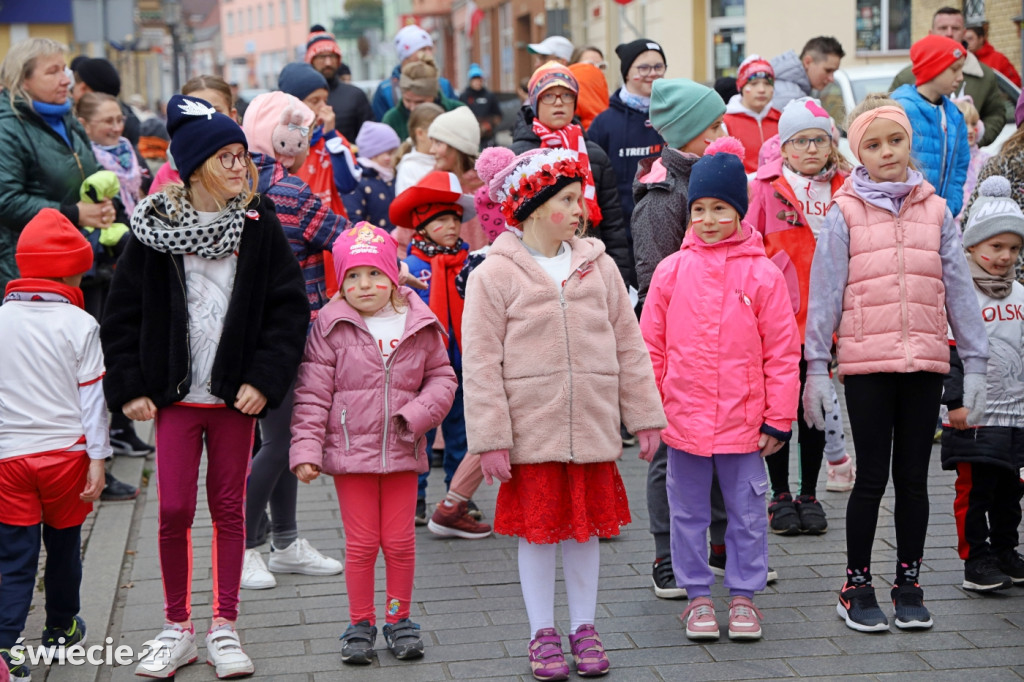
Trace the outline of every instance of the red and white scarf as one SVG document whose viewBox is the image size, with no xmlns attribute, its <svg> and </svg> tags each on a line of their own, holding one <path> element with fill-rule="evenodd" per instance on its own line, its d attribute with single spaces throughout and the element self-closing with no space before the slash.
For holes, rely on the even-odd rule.
<svg viewBox="0 0 1024 682">
<path fill-rule="evenodd" d="M 541 148 L 561 148 L 576 152 L 582 161 L 586 162 L 588 171 L 584 180 L 584 186 L 583 193 L 587 208 L 589 224 L 595 227 L 600 224 L 602 217 L 600 207 L 596 199 L 596 190 L 586 145 L 581 126 L 574 124 L 570 124 L 558 130 L 552 130 L 534 117 L 532 125 L 533 132 L 540 138 Z"/>
</svg>

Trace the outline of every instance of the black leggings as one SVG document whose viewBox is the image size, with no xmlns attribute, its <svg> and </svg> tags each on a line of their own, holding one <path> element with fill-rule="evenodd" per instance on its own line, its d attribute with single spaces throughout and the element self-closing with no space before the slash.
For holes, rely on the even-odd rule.
<svg viewBox="0 0 1024 682">
<path fill-rule="evenodd" d="M 816 496 L 816 484 L 819 475 L 825 448 L 825 432 L 809 426 L 805 423 L 802 399 L 798 403 L 798 430 L 797 441 L 799 445 L 800 465 L 800 495 Z M 790 445 L 788 441 L 775 453 L 766 458 L 768 472 L 774 495 L 790 492 L 789 475 Z M 800 391 L 802 395 L 806 381 L 807 362 L 801 357 L 799 363 Z"/>
<path fill-rule="evenodd" d="M 845 376 L 845 392 L 849 419 L 857 457 L 857 478 L 848 502 L 846 524 L 848 568 L 861 570 L 869 567 L 881 500 L 888 484 L 890 461 L 895 495 L 894 517 L 897 545 L 897 560 L 903 563 L 922 559 L 928 522 L 929 508 L 927 485 L 928 470 L 944 377 L 936 372 L 886 373 Z"/>
</svg>

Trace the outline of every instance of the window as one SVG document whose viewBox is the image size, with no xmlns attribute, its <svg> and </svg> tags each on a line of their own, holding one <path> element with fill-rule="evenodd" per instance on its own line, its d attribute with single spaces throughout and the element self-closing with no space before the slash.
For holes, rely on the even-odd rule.
<svg viewBox="0 0 1024 682">
<path fill-rule="evenodd" d="M 267 24 L 268 28 L 273 28 L 275 20 L 274 15 L 274 7 L 272 3 L 267 5 Z"/>
<path fill-rule="evenodd" d="M 228 35 L 233 35 L 234 31 L 234 13 L 230 11 L 226 12 L 226 29 Z"/>
<path fill-rule="evenodd" d="M 262 30 L 263 26 L 263 6 L 256 6 L 256 26 L 257 30 Z"/>
<path fill-rule="evenodd" d="M 492 48 L 490 18 L 491 12 L 487 10 L 478 25 L 475 34 L 478 38 L 480 62 L 485 77 L 489 80 L 492 76 Z"/>
<path fill-rule="evenodd" d="M 287 0 L 280 0 L 280 22 L 282 26 L 287 25 L 288 21 L 287 10 Z"/>
<path fill-rule="evenodd" d="M 709 0 L 709 19 L 707 23 L 708 31 L 707 76 L 711 81 L 724 76 L 735 76 L 739 66 L 745 56 L 746 45 L 745 12 L 745 0 Z"/>
<path fill-rule="evenodd" d="M 249 7 L 247 10 L 247 31 L 251 33 L 253 30 L 254 23 L 253 22 L 253 8 Z"/>
<path fill-rule="evenodd" d="M 301 0 L 293 0 L 293 9 L 292 13 L 294 22 L 301 22 L 302 16 L 302 9 Z"/>
<path fill-rule="evenodd" d="M 886 52 L 910 49 L 911 43 L 911 0 L 857 0 L 856 30 L 857 44 L 856 48 L 858 52 Z"/>
</svg>

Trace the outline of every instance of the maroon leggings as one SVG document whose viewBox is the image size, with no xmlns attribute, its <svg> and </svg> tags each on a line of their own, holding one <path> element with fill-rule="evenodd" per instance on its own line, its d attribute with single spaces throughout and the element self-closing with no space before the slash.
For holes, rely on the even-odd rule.
<svg viewBox="0 0 1024 682">
<path fill-rule="evenodd" d="M 191 532 L 197 504 L 198 478 L 205 434 L 208 461 L 206 487 L 213 528 L 212 568 L 213 578 L 213 615 L 234 622 L 238 614 L 238 599 L 245 546 L 244 502 L 246 482 L 251 456 L 255 419 L 226 407 L 205 408 L 173 405 L 159 409 L 156 419 L 156 462 L 159 509 L 159 550 L 167 622 L 178 623 L 188 621 L 191 616 L 192 543 Z"/>
</svg>

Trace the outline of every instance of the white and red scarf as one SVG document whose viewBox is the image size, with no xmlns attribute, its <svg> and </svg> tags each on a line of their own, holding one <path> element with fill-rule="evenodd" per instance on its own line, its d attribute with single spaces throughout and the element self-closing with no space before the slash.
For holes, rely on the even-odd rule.
<svg viewBox="0 0 1024 682">
<path fill-rule="evenodd" d="M 558 130 L 552 130 L 534 117 L 532 124 L 532 130 L 540 138 L 541 148 L 561 148 L 576 152 L 579 156 L 581 161 L 585 162 L 588 170 L 584 180 L 583 194 L 587 209 L 589 223 L 595 227 L 600 224 L 602 217 L 600 207 L 597 201 L 592 169 L 590 163 L 585 140 L 582 129 L 579 125 L 570 124 Z"/>
</svg>

